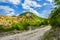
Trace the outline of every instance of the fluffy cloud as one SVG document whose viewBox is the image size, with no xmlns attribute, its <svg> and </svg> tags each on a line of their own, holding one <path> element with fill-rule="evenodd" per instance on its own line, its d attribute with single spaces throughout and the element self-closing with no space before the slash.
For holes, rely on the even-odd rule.
<svg viewBox="0 0 60 40">
<path fill-rule="evenodd" d="M 50 6 L 48 5 L 53 6 L 53 3 L 43 3 L 43 6 Z"/>
<path fill-rule="evenodd" d="M 2 2 L 11 3 L 16 5 L 20 3 L 20 0 L 0 0 L 0 2 Z"/>
<path fill-rule="evenodd" d="M 35 15 L 40 16 L 40 15 L 37 11 L 32 8 L 30 8 L 29 11 L 34 13 Z"/>
<path fill-rule="evenodd" d="M 49 5 L 47 3 L 43 3 L 44 6 Z"/>
<path fill-rule="evenodd" d="M 29 0 L 25 0 L 23 4 L 22 5 L 23 8 L 29 11 L 35 13 L 38 17 L 39 15 L 39 13 L 35 10 L 32 8 L 31 9 L 31 5 L 33 7 L 40 7 L 42 6 L 35 1 Z"/>
<path fill-rule="evenodd" d="M 16 14 L 16 16 L 19 16 L 21 14 Z"/>
<path fill-rule="evenodd" d="M 4 12 L 7 16 L 11 16 L 14 15 L 14 9 L 13 9 L 8 6 L 0 6 L 0 10 L 4 11 Z M 2 13 L 3 13 L 3 12 L 2 11 Z"/>
<path fill-rule="evenodd" d="M 40 15 L 41 17 L 46 18 L 48 17 L 51 11 L 52 10 L 43 10 L 41 14 Z"/>
<path fill-rule="evenodd" d="M 53 0 L 47 0 L 45 1 L 53 2 Z"/>
<path fill-rule="evenodd" d="M 10 2 L 14 4 L 19 4 L 20 2 L 20 0 L 11 0 L 7 1 Z"/>
<path fill-rule="evenodd" d="M 12 12 L 8 14 L 5 15 L 8 16 L 13 16 L 14 14 L 14 12 Z"/>
<path fill-rule="evenodd" d="M 21 5 L 25 8 L 24 9 L 28 8 L 32 6 L 33 7 L 40 7 L 42 6 L 35 1 L 29 0 L 25 0 L 23 4 Z"/>
</svg>

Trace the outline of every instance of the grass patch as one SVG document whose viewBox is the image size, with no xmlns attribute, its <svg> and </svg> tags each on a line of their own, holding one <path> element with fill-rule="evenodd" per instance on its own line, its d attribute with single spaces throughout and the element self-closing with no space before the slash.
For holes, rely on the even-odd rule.
<svg viewBox="0 0 60 40">
<path fill-rule="evenodd" d="M 42 39 L 47 40 L 58 40 L 57 36 L 56 35 L 56 27 L 53 26 L 51 30 L 49 32 L 45 33 L 44 38 Z"/>
</svg>

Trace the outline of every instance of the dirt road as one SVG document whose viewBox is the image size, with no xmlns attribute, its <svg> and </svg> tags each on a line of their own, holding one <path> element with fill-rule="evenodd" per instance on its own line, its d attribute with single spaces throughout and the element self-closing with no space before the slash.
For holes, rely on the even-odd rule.
<svg viewBox="0 0 60 40">
<path fill-rule="evenodd" d="M 2 37 L 0 37 L 0 40 L 41 40 L 41 39 L 44 34 L 45 33 L 51 29 L 51 26 L 45 26 L 47 27 L 36 29 L 31 31 L 25 32 L 18 34 L 8 36 Z"/>
</svg>

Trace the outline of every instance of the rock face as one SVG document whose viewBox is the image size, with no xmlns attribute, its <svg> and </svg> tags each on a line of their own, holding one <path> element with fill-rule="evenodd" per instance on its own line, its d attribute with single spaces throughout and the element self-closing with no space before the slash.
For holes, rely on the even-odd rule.
<svg viewBox="0 0 60 40">
<path fill-rule="evenodd" d="M 51 26 L 47 26 L 47 27 L 42 28 L 31 31 L 25 32 L 21 34 L 12 35 L 3 37 L 0 37 L 0 40 L 42 40 L 42 37 L 44 34 L 45 33 L 51 29 Z"/>
<path fill-rule="evenodd" d="M 26 14 L 27 18 L 28 17 L 32 15 L 29 13 Z"/>
</svg>

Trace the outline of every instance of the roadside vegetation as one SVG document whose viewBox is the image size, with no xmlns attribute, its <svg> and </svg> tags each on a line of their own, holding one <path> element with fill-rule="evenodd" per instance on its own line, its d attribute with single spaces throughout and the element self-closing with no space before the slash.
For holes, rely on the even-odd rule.
<svg viewBox="0 0 60 40">
<path fill-rule="evenodd" d="M 44 35 L 44 40 L 60 40 L 60 0 L 54 0 L 55 4 L 56 7 L 51 11 L 51 13 L 49 17 L 50 22 L 49 22 L 52 27 L 52 28 L 48 34 Z"/>
</svg>

